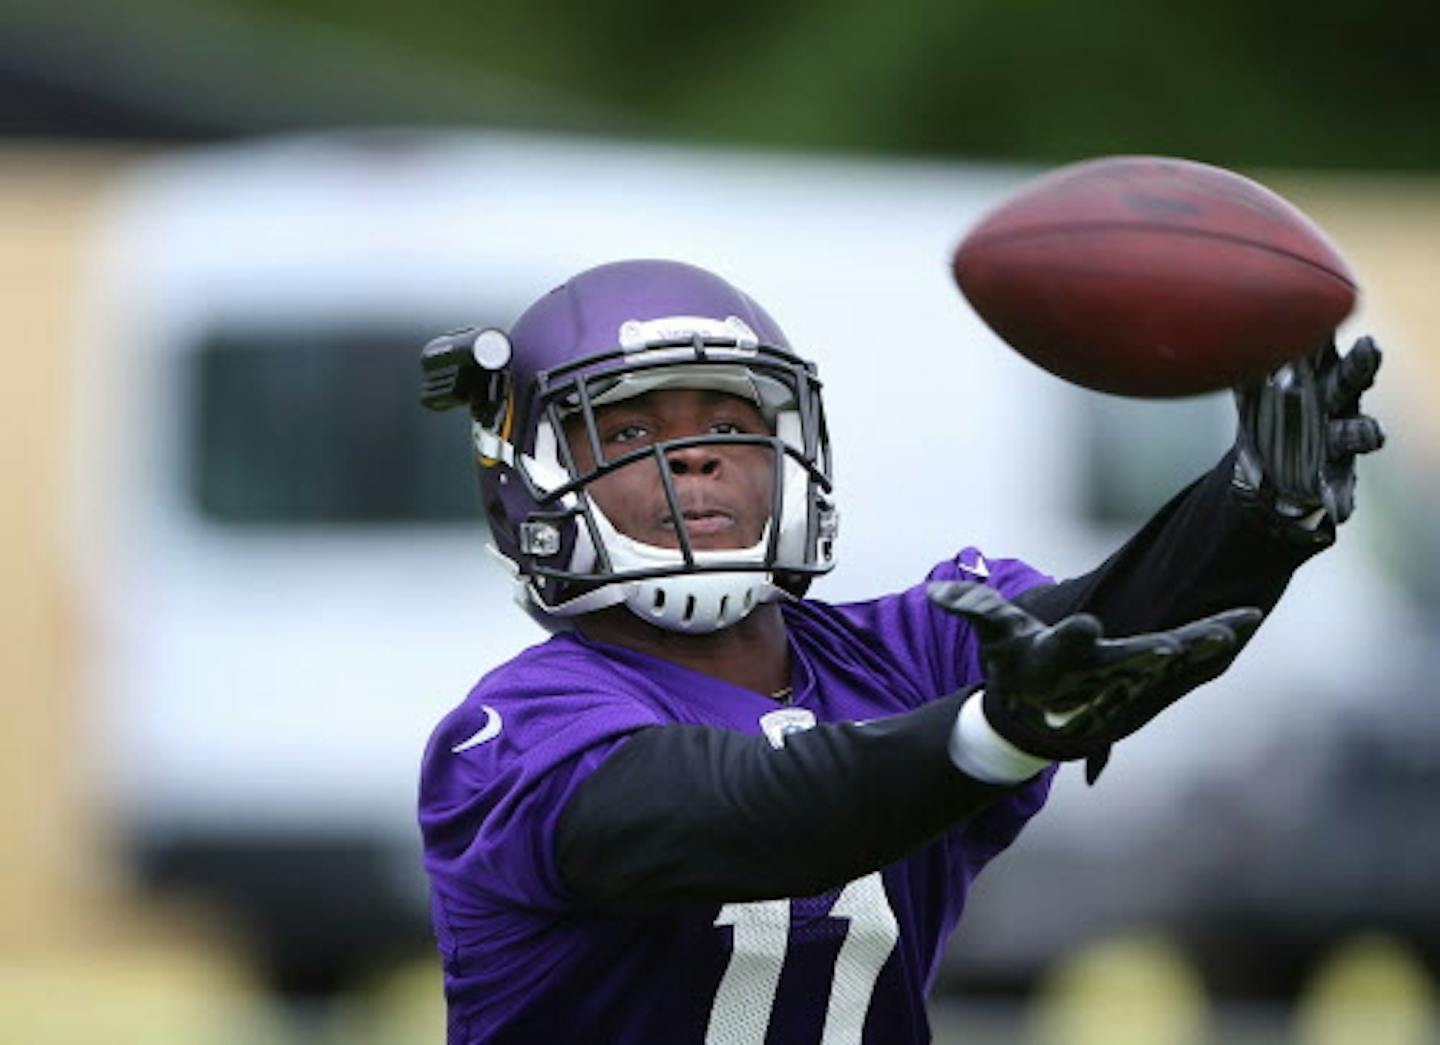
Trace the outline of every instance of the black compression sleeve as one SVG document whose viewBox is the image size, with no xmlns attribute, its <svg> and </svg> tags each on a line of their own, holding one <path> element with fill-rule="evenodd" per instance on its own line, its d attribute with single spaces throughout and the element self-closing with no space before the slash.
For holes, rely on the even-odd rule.
<svg viewBox="0 0 1440 1045">
<path fill-rule="evenodd" d="M 1295 570 L 1325 545 L 1319 543 L 1299 544 L 1278 538 L 1237 501 L 1230 488 L 1235 458 L 1232 451 L 1213 469 L 1167 503 L 1130 541 L 1094 571 L 1079 577 L 1025 591 L 1014 601 L 1049 624 L 1080 611 L 1098 616 L 1107 635 L 1124 636 L 1172 628 L 1227 609 L 1252 605 L 1268 613 L 1277 603 Z M 1158 702 L 1169 703 L 1225 672 L 1239 651 L 1167 681 Z M 1093 783 L 1109 757 L 1107 752 L 1089 760 L 1086 777 Z"/>
<path fill-rule="evenodd" d="M 1230 488 L 1233 465 L 1233 451 L 1212 470 L 1168 502 L 1134 537 L 1097 569 L 1085 575 L 1023 593 L 1015 601 L 1049 624 L 1075 612 L 1089 612 L 1101 619 L 1107 635 L 1126 635 L 1171 628 L 1226 609 L 1251 605 L 1268 612 L 1277 603 L 1295 569 L 1322 547 L 1314 544 L 1299 545 L 1273 537 L 1233 495 Z"/>
<path fill-rule="evenodd" d="M 582 903 L 607 912 L 647 912 L 693 903 L 744 901 L 816 894 L 894 862 L 1009 791 L 965 777 L 949 760 L 946 744 L 967 690 L 904 714 L 864 723 L 826 724 L 788 736 L 782 749 L 773 748 L 765 738 L 706 726 L 672 725 L 643 728 L 626 741 L 579 787 L 561 816 L 555 848 L 561 875 Z"/>
</svg>

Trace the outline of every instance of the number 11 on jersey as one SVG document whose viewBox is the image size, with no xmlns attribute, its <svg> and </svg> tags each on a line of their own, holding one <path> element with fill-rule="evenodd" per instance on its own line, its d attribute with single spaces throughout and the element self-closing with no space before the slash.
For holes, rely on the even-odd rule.
<svg viewBox="0 0 1440 1045">
<path fill-rule="evenodd" d="M 705 1040 L 706 1045 L 764 1045 L 789 942 L 792 903 L 788 899 L 724 905 L 713 924 L 733 927 L 733 947 L 712 1007 Z M 898 924 L 887 898 L 879 871 L 848 883 L 839 894 L 828 916 L 847 920 L 846 933 L 835 962 L 821 1045 L 859 1045 L 876 980 L 900 936 Z"/>
</svg>

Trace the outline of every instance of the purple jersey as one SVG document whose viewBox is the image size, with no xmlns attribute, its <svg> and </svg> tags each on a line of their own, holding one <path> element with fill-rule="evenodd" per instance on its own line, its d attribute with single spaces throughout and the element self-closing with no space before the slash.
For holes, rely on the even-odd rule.
<svg viewBox="0 0 1440 1045">
<path fill-rule="evenodd" d="M 485 677 L 435 731 L 424 758 L 419 804 L 435 931 L 443 961 L 451 1045 L 482 1042 L 763 1043 L 892 1043 L 929 1041 L 925 997 L 974 875 L 1012 840 L 1047 797 L 1050 773 L 1003 798 L 905 859 L 820 896 L 696 907 L 661 916 L 599 916 L 576 909 L 556 868 L 553 842 L 560 813 L 577 787 L 634 729 L 686 722 L 757 734 L 776 727 L 775 700 L 634 651 L 590 642 L 569 631 L 525 652 Z M 922 585 L 873 601 L 835 606 L 809 600 L 784 605 L 793 663 L 793 710 L 813 722 L 861 721 L 901 713 L 979 680 L 976 643 L 968 624 L 931 606 Z M 1048 579 L 1016 560 L 987 561 L 970 548 L 930 572 L 929 580 L 982 578 L 1009 597 Z"/>
</svg>

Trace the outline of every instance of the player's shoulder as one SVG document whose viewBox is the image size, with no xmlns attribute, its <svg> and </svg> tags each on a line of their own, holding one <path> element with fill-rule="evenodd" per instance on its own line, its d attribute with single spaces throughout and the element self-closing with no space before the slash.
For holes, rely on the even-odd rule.
<svg viewBox="0 0 1440 1045">
<path fill-rule="evenodd" d="M 440 752 L 489 757 L 555 743 L 564 738 L 577 743 L 576 733 L 587 731 L 602 735 L 651 723 L 655 717 L 599 655 L 566 632 L 528 649 L 485 674 L 436 726 L 426 750 L 426 762 Z"/>
<path fill-rule="evenodd" d="M 1047 583 L 1051 579 L 1019 558 L 990 557 L 974 546 L 967 546 L 955 555 L 936 564 L 918 583 L 867 599 L 832 603 L 805 599 L 790 614 L 801 630 L 824 642 L 826 637 L 879 648 L 906 647 L 954 639 L 947 631 L 963 622 L 934 606 L 927 597 L 927 585 L 933 582 L 966 580 L 990 585 L 1009 599 L 1034 586 Z M 937 628 L 948 633 L 940 637 L 936 633 Z"/>
<path fill-rule="evenodd" d="M 932 605 L 926 594 L 929 582 L 967 580 L 991 585 L 1009 598 L 1047 579 L 1020 559 L 988 556 L 976 547 L 966 547 L 905 587 L 866 600 L 831 603 L 807 599 L 793 606 L 787 613 L 797 645 L 805 653 L 843 666 L 851 673 L 865 673 L 910 704 L 919 703 L 952 692 L 978 678 L 977 652 L 967 622 Z"/>
<path fill-rule="evenodd" d="M 484 674 L 470 691 L 467 699 L 510 700 L 542 699 L 551 696 L 571 696 L 585 692 L 613 694 L 623 689 L 609 661 L 590 644 L 583 641 L 573 632 L 564 631 L 528 648 Z"/>
<path fill-rule="evenodd" d="M 832 603 L 806 598 L 796 608 L 797 616 L 818 622 L 827 622 L 841 627 L 872 623 L 879 610 L 907 605 L 928 613 L 932 608 L 925 596 L 925 589 L 929 583 L 941 581 L 969 581 L 987 584 L 1009 598 L 1038 585 L 1052 583 L 1052 579 L 1022 559 L 987 555 L 978 547 L 966 546 L 956 554 L 935 564 L 919 583 L 866 599 Z"/>
<path fill-rule="evenodd" d="M 1012 597 L 1032 587 L 1053 582 L 1052 578 L 1020 558 L 988 556 L 976 546 L 965 546 L 954 556 L 935 565 L 925 578 L 926 583 L 941 581 L 968 581 L 984 583 L 1008 597 Z"/>
</svg>

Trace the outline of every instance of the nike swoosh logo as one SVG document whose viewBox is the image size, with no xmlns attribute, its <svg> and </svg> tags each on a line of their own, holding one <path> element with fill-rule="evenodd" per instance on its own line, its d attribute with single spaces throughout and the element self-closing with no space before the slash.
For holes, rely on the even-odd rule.
<svg viewBox="0 0 1440 1045">
<path fill-rule="evenodd" d="M 1047 726 L 1053 729 L 1061 729 L 1082 713 L 1089 709 L 1087 705 L 1064 712 L 1045 711 L 1043 716 Z"/>
<path fill-rule="evenodd" d="M 968 564 L 963 562 L 959 563 L 961 569 L 971 573 L 980 578 L 987 578 L 990 576 L 988 566 L 982 555 L 977 554 L 975 564 Z"/>
<path fill-rule="evenodd" d="M 482 709 L 486 715 L 486 720 L 479 730 L 466 740 L 452 748 L 452 753 L 461 753 L 493 739 L 500 734 L 503 724 L 500 713 L 495 709 L 487 705 L 482 705 Z"/>
</svg>

